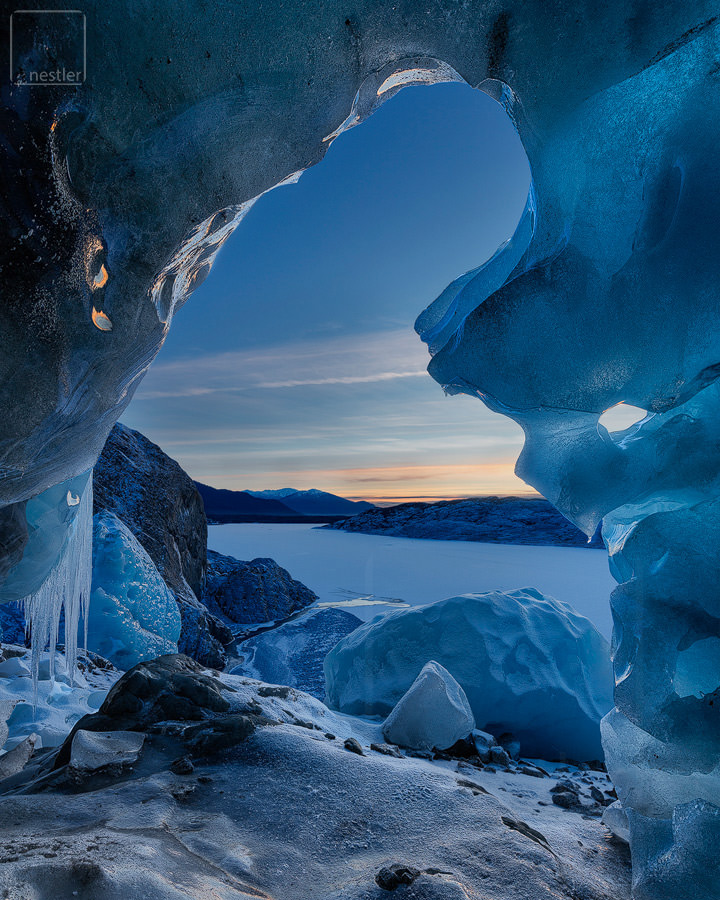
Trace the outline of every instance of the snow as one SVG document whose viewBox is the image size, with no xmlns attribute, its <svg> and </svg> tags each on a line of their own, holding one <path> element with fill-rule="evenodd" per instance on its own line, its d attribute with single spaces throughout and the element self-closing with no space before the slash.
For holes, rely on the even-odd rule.
<svg viewBox="0 0 720 900">
<path fill-rule="evenodd" d="M 56 747 L 63 741 L 76 722 L 84 716 L 97 710 L 120 673 L 111 667 L 103 670 L 84 658 L 77 663 L 71 679 L 66 669 L 66 658 L 57 651 L 53 662 L 54 680 L 50 675 L 50 660 L 47 652 L 40 655 L 37 688 L 34 692 L 31 665 L 32 651 L 25 648 L 4 645 L 5 661 L 0 664 L 0 704 L 10 703 L 14 706 L 7 722 L 8 733 L 0 749 L 9 751 L 35 732 L 38 736 L 36 748 Z"/>
<path fill-rule="evenodd" d="M 208 527 L 209 548 L 244 560 L 258 556 L 271 557 L 319 596 L 318 605 L 344 607 L 365 621 L 403 605 L 419 606 L 461 593 L 497 590 L 506 591 L 529 586 L 564 602 L 589 619 L 607 639 L 611 635 L 612 623 L 608 599 L 615 584 L 608 570 L 607 557 L 602 552 L 578 548 L 505 545 L 425 540 L 347 533 L 305 525 L 231 524 Z"/>
<path fill-rule="evenodd" d="M 415 680 L 390 713 L 383 725 L 383 736 L 391 743 L 420 750 L 445 749 L 451 747 L 459 740 L 467 737 L 475 729 L 475 721 L 466 696 L 461 686 L 445 668 L 435 661 L 428 661 Z"/>
<path fill-rule="evenodd" d="M 601 900 L 628 900 L 629 868 L 626 851 L 609 843 L 590 790 L 609 791 L 607 776 L 570 767 L 547 778 L 522 773 L 522 764 L 504 770 L 480 769 L 465 759 L 435 760 L 404 754 L 391 758 L 370 747 L 382 741 L 381 726 L 335 713 L 307 694 L 222 674 L 231 714 L 259 708 L 266 723 L 229 750 L 194 760 L 194 773 L 178 776 L 169 767 L 178 750 L 169 734 L 149 736 L 139 764 L 112 781 L 94 775 L 71 789 L 3 796 L 5 864 L 0 868 L 0 889 L 13 898 L 31 890 L 43 897 L 69 897 L 78 889 L 81 900 L 114 900 L 119 897 L 158 900 L 238 900 L 258 896 L 308 900 L 378 900 L 389 895 L 375 887 L 374 878 L 381 868 L 398 862 L 425 872 L 410 889 L 397 890 L 398 899 L 435 900 L 485 896 L 505 900 L 555 900 L 581 896 Z M 577 812 L 554 805 L 551 791 L 560 777 L 574 781 L 584 805 Z M 348 737 L 359 742 L 363 756 L 345 750 Z"/>
</svg>

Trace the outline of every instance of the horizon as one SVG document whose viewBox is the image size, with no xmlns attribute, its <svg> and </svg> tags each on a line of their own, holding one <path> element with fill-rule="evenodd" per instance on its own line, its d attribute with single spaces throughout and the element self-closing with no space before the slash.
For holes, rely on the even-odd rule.
<svg viewBox="0 0 720 900">
<path fill-rule="evenodd" d="M 275 488 L 224 488 L 194 479 L 194 483 L 217 490 L 229 490 L 240 493 L 256 493 L 260 491 L 279 491 L 286 490 L 296 492 L 303 492 L 317 490 L 326 492 L 350 501 L 369 502 L 381 507 L 410 503 L 432 503 L 457 500 L 484 499 L 496 498 L 501 499 L 511 498 L 524 499 L 545 499 L 538 492 L 531 488 L 524 492 L 516 493 L 500 493 L 474 494 L 454 496 L 437 496 L 411 495 L 404 497 L 375 497 L 360 495 L 351 495 L 339 494 L 319 488 L 294 488 L 287 485 Z M 282 498 L 277 498 L 282 502 Z"/>
<path fill-rule="evenodd" d="M 196 481 L 231 490 L 280 489 L 288 484 L 386 504 L 479 496 L 536 494 L 513 473 L 523 442 L 522 428 L 468 396 L 447 397 L 426 371 L 430 356 L 412 327 L 416 318 L 455 278 L 485 262 L 514 232 L 527 198 L 530 176 L 524 148 L 503 108 L 487 95 L 462 83 L 402 89 L 365 122 L 336 138 L 324 159 L 304 173 L 298 182 L 262 196 L 223 247 L 211 273 L 175 317 L 164 346 L 122 418 L 171 454 Z"/>
</svg>

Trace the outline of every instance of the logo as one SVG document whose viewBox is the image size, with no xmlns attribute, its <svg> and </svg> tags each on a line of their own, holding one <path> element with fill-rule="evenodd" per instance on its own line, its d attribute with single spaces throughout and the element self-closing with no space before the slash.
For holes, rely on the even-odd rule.
<svg viewBox="0 0 720 900">
<path fill-rule="evenodd" d="M 86 18 L 84 12 L 77 10 L 15 10 L 10 17 L 10 79 L 12 84 L 32 87 L 53 86 L 77 86 L 85 82 L 87 53 L 86 44 Z"/>
</svg>

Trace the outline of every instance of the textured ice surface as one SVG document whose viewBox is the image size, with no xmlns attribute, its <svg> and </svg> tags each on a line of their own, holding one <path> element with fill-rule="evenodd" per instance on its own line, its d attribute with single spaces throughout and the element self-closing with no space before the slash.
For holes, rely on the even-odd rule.
<svg viewBox="0 0 720 900">
<path fill-rule="evenodd" d="M 50 659 L 47 653 L 41 654 L 38 669 L 39 679 L 35 690 L 31 676 L 32 652 L 22 647 L 6 647 L 4 648 L 5 658 L 0 664 L 0 708 L 7 703 L 13 708 L 7 721 L 7 734 L 0 733 L 0 749 L 10 750 L 33 734 L 37 735 L 36 747 L 40 748 L 55 747 L 61 743 L 78 720 L 99 708 L 107 692 L 119 673 L 113 668 L 101 668 L 84 658 L 76 665 L 72 680 L 67 672 L 65 658 L 58 652 L 53 664 L 54 680 L 50 676 Z"/>
<path fill-rule="evenodd" d="M 91 771 L 107 766 L 118 765 L 122 766 L 131 764 L 138 759 L 146 736 L 142 733 L 123 731 L 95 732 L 79 729 L 74 735 L 71 746 L 70 765 L 77 770 Z"/>
<path fill-rule="evenodd" d="M 118 668 L 126 670 L 138 662 L 168 653 L 177 652 L 177 643 L 180 632 L 180 613 L 174 597 L 146 552 L 126 526 L 112 513 L 104 511 L 94 517 L 94 535 L 92 589 L 88 630 L 88 648 L 113 662 Z"/>
<path fill-rule="evenodd" d="M 248 639 L 239 644 L 237 650 L 243 661 L 231 670 L 233 674 L 241 674 L 271 683 L 286 685 L 302 690 L 322 700 L 325 694 L 325 682 L 323 666 L 325 656 L 339 641 L 361 624 L 361 620 L 347 611 L 335 609 L 322 609 Z"/>
<path fill-rule="evenodd" d="M 86 3 L 87 45 L 102 62 L 79 87 L 41 90 L 9 85 L 3 96 L 0 266 L 4 281 L 0 323 L 0 501 L 3 505 L 1 578 L 30 547 L 23 504 L 88 470 L 166 335 L 174 313 L 208 273 L 216 252 L 258 197 L 319 160 L 336 135 L 358 123 L 404 85 L 463 79 L 496 97 L 513 117 L 528 153 L 534 183 L 518 233 L 488 264 L 458 278 L 417 323 L 433 354 L 431 374 L 451 392 L 466 391 L 519 422 L 527 435 L 517 472 L 590 534 L 601 517 L 622 584 L 614 597 L 618 712 L 678 760 L 665 773 L 683 780 L 687 766 L 702 774 L 718 755 L 720 726 L 717 686 L 694 682 L 697 658 L 682 656 L 695 643 L 718 637 L 715 578 L 717 531 L 720 322 L 717 315 L 717 211 L 720 206 L 716 88 L 720 21 L 717 0 L 672 3 L 527 0 L 507 4 L 362 0 L 341 13 L 334 3 L 239 4 L 222 0 L 202 10 L 182 1 L 168 17 L 131 3 Z M 650 826 L 631 816 L 638 896 L 720 896 L 720 865 L 702 854 L 715 838 L 714 812 L 703 793 Z M 65 544 L 48 536 L 48 553 L 31 550 L 37 630 L 53 637 Z M 46 16 L 31 44 L 17 45 L 15 65 L 28 72 L 36 54 L 62 39 L 62 17 Z M 624 432 L 609 433 L 598 421 L 603 412 L 622 400 L 651 414 Z M 73 603 L 82 574 L 69 565 Z M 654 771 L 650 755 L 639 764 L 646 774 Z"/>
<path fill-rule="evenodd" d="M 462 688 L 449 672 L 435 661 L 427 662 L 410 687 L 397 703 L 383 724 L 383 736 L 391 743 L 420 750 L 447 749 L 461 739 L 466 738 L 475 729 L 475 721 L 466 696 Z"/>
<path fill-rule="evenodd" d="M 341 641 L 326 657 L 325 668 L 328 704 L 350 714 L 387 715 L 427 662 L 433 659 L 446 668 L 464 689 L 478 726 L 497 735 L 511 731 L 521 742 L 523 754 L 548 759 L 601 759 L 599 721 L 612 707 L 612 680 L 608 644 L 591 623 L 560 602 L 529 589 L 505 593 L 467 594 L 413 609 L 401 610 L 361 626 Z"/>
</svg>

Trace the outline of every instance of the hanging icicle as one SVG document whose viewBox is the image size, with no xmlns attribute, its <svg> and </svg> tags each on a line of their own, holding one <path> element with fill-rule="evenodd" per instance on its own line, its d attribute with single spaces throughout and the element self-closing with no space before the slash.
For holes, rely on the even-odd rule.
<svg viewBox="0 0 720 900">
<path fill-rule="evenodd" d="M 32 676 L 36 693 L 39 676 L 40 656 L 47 646 L 49 653 L 50 679 L 55 677 L 55 652 L 58 640 L 61 613 L 64 608 L 65 662 L 67 674 L 73 684 L 77 656 L 79 619 L 84 616 L 85 650 L 87 645 L 87 625 L 92 569 L 92 539 L 93 507 L 92 474 L 78 501 L 77 496 L 68 491 L 67 502 L 75 514 L 68 528 L 67 538 L 56 563 L 41 586 L 24 599 L 25 616 L 32 647 Z"/>
</svg>

